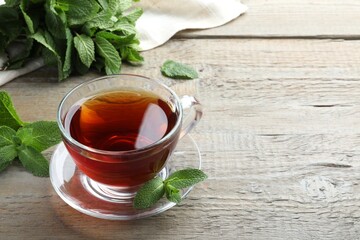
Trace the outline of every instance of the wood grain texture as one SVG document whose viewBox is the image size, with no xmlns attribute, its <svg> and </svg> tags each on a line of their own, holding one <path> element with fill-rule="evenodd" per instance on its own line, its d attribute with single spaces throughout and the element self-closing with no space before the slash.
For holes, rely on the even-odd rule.
<svg viewBox="0 0 360 240">
<path fill-rule="evenodd" d="M 99 220 L 79 213 L 65 204 L 52 189 L 49 179 L 33 177 L 16 164 L 0 175 L 0 239 L 89 239 L 311 239 L 359 239 L 360 157 L 360 41 L 306 40 L 289 39 L 285 40 L 237 39 L 188 39 L 172 41 L 160 48 L 144 53 L 146 61 L 142 67 L 125 66 L 122 73 L 136 73 L 159 79 L 171 87 L 179 94 L 195 94 L 205 106 L 205 117 L 192 134 L 202 151 L 203 167 L 210 177 L 207 181 L 198 185 L 180 207 L 176 207 L 157 216 L 137 221 L 123 222 Z M 26 122 L 44 119 L 54 119 L 60 98 L 75 85 L 98 76 L 95 72 L 82 77 L 73 77 L 66 82 L 56 83 L 55 70 L 46 68 L 15 80 L 1 88 L 11 93 L 19 113 Z M 159 68 L 163 61 L 169 58 L 191 64 L 200 72 L 200 79 L 189 81 L 174 81 L 161 77 Z"/>
<path fill-rule="evenodd" d="M 359 16 L 360 8 L 360 2 L 357 0 L 345 0 L 341 1 L 333 0 L 305 0 L 301 1 L 297 0 L 242 0 L 249 8 L 248 12 L 242 16 L 226 25 L 216 28 L 203 30 L 189 31 L 185 31 L 178 34 L 178 37 L 197 37 L 201 38 L 214 37 L 243 37 L 296 38 L 310 38 L 314 37 L 319 38 L 331 38 L 360 39 L 360 20 Z"/>
</svg>

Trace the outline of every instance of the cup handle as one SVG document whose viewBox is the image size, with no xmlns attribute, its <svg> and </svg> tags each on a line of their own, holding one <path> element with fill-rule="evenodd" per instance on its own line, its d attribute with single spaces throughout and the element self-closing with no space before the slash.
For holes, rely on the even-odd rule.
<svg viewBox="0 0 360 240">
<path fill-rule="evenodd" d="M 185 117 L 183 122 L 182 124 L 182 128 L 180 134 L 180 139 L 190 132 L 198 123 L 202 117 L 203 113 L 203 108 L 200 102 L 194 97 L 185 95 L 180 100 L 183 109 L 190 109 L 190 111 L 186 117 Z"/>
</svg>

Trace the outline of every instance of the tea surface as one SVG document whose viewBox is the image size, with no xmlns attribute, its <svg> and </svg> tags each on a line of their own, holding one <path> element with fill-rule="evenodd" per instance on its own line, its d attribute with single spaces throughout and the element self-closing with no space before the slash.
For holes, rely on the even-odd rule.
<svg viewBox="0 0 360 240">
<path fill-rule="evenodd" d="M 70 135 L 79 142 L 85 145 L 96 149 L 112 151 L 123 151 L 134 150 L 145 147 L 162 139 L 174 126 L 177 120 L 177 115 L 168 104 L 156 95 L 148 91 L 122 90 L 100 94 L 88 99 L 75 109 L 69 112 L 70 116 L 66 116 L 70 121 Z"/>
</svg>

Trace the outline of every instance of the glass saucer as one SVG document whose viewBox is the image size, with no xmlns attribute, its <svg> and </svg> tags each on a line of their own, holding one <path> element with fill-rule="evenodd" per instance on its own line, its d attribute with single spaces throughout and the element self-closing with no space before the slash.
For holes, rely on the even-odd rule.
<svg viewBox="0 0 360 240">
<path fill-rule="evenodd" d="M 141 210 L 134 209 L 132 205 L 132 199 L 128 199 L 124 201 L 109 201 L 101 198 L 93 191 L 88 189 L 89 180 L 76 166 L 69 154 L 63 143 L 61 143 L 56 148 L 50 162 L 50 177 L 52 185 L 59 196 L 69 205 L 75 209 L 85 214 L 98 218 L 114 220 L 129 220 L 147 217 L 158 214 L 167 210 L 176 205 L 175 203 L 167 201 L 165 197 L 152 207 L 147 209 Z M 185 135 L 179 142 L 171 158 L 168 162 L 166 166 L 158 175 L 164 179 L 167 178 L 172 172 L 186 168 L 201 168 L 201 157 L 200 152 L 196 143 L 190 135 Z M 186 197 L 192 189 L 192 187 L 180 190 L 182 198 Z"/>
</svg>

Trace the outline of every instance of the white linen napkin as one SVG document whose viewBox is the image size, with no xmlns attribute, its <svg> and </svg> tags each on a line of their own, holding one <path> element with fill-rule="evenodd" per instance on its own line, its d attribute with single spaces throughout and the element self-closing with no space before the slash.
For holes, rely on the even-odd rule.
<svg viewBox="0 0 360 240">
<path fill-rule="evenodd" d="M 202 29 L 220 26 L 234 19 L 247 10 L 247 7 L 240 2 L 240 0 L 141 0 L 138 5 L 144 9 L 143 15 L 137 22 L 137 28 L 141 42 L 140 46 L 142 50 L 148 50 L 154 48 L 163 44 L 179 31 L 187 29 Z"/>
<path fill-rule="evenodd" d="M 151 0 L 143 0 L 135 5 L 143 8 L 144 13 L 137 22 L 136 28 L 139 34 L 140 44 L 141 51 L 149 50 L 159 46 L 165 43 L 174 35 L 178 32 L 185 29 L 202 29 L 220 26 L 236 18 L 246 11 L 247 7 L 238 0 Z M 28 73 L 45 65 L 43 59 L 36 59 L 20 69 L 0 71 L 0 81 L 0 86 L 20 76 Z M 6 61 L 6 56 L 0 56 L 0 70 Z M 4 0 L 0 0 L 0 5 L 4 3 Z"/>
</svg>

